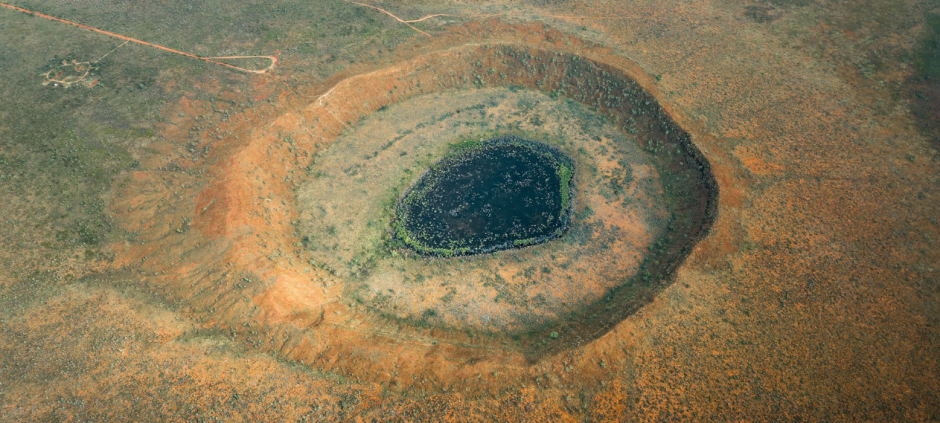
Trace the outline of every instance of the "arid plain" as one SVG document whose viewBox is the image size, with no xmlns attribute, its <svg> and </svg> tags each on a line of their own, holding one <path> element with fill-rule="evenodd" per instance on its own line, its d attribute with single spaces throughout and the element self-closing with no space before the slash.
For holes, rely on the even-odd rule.
<svg viewBox="0 0 940 423">
<path fill-rule="evenodd" d="M 270 421 L 940 421 L 940 222 L 938 121 L 940 21 L 931 2 L 680 1 L 627 2 L 584 1 L 509 3 L 259 3 L 232 8 L 216 3 L 134 5 L 38 2 L 18 6 L 204 56 L 277 55 L 278 65 L 265 74 L 251 74 L 134 44 L 0 8 L 0 44 L 11 53 L 0 61 L 6 78 L 0 124 L 0 421 L 93 420 Z M 334 149 L 359 137 L 446 137 L 483 131 L 560 134 L 600 143 L 579 157 L 583 196 L 576 198 L 575 220 L 591 217 L 638 240 L 595 248 L 586 240 L 582 260 L 592 266 L 623 264 L 626 288 L 604 297 L 611 281 L 565 265 L 563 242 L 449 262 L 352 253 L 361 243 L 315 236 L 317 195 L 339 203 L 346 192 L 323 192 L 314 185 Z M 624 162 L 605 147 L 610 129 L 634 143 L 631 184 L 619 195 L 587 183 L 622 177 Z M 393 287 L 358 275 L 383 266 L 424 282 L 378 300 L 375 292 Z M 87 81 L 67 87 L 42 84 L 51 70 L 77 71 L 68 59 L 94 65 Z M 444 115 L 448 96 L 464 115 L 484 109 L 480 118 L 451 114 L 429 125 L 416 101 L 437 97 Z M 486 315 L 508 325 L 517 309 L 552 317 L 502 333 L 478 321 Z M 495 284 L 459 284 L 466 269 L 508 275 Z M 382 114 L 413 117 L 415 128 L 374 129 Z M 329 267 L 317 243 L 352 246 Z M 368 222 L 355 221 L 335 233 L 367 232 Z M 525 96 L 542 96 L 545 113 L 526 105 Z M 634 91 L 631 104 L 608 87 Z M 512 102 L 485 99 L 498 91 Z M 624 193 L 645 205 L 622 202 Z M 243 60 L 237 66 L 268 66 Z"/>
</svg>

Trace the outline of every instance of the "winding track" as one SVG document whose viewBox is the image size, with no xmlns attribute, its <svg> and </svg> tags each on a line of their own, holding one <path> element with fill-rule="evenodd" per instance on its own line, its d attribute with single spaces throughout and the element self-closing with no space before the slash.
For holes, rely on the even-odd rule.
<svg viewBox="0 0 940 423">
<path fill-rule="evenodd" d="M 112 32 L 100 29 L 74 22 L 4 3 L 0 2 L 0 6 L 16 11 L 89 30 L 95 32 L 124 40 L 128 42 L 132 42 L 180 55 L 230 68 L 244 72 L 258 74 L 263 74 L 274 68 L 278 63 L 278 58 L 274 56 L 227 56 L 205 57 L 144 41 Z M 258 70 L 247 69 L 220 61 L 215 59 L 243 59 L 245 58 L 262 58 L 270 60 L 270 65 L 264 69 Z"/>
</svg>

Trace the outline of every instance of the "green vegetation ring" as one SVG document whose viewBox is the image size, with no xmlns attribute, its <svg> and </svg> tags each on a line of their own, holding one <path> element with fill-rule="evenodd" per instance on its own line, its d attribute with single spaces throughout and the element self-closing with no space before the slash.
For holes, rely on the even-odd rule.
<svg viewBox="0 0 940 423">
<path fill-rule="evenodd" d="M 397 218 L 393 223 L 397 240 L 420 254 L 447 257 L 462 255 L 481 254 L 544 243 L 562 236 L 568 228 L 570 221 L 574 168 L 574 161 L 559 150 L 546 144 L 511 136 L 503 136 L 484 141 L 469 141 L 456 145 L 451 152 L 432 166 L 398 203 Z"/>
</svg>

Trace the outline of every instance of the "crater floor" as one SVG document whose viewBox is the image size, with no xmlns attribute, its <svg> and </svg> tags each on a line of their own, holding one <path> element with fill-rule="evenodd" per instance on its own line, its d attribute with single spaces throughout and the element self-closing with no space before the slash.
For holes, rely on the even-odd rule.
<svg viewBox="0 0 940 423">
<path fill-rule="evenodd" d="M 421 96 L 392 105 L 363 119 L 317 155 L 309 173 L 314 176 L 296 190 L 300 216 L 298 230 L 311 262 L 333 271 L 344 284 L 347 297 L 358 299 L 383 314 L 422 323 L 498 331 L 528 330 L 598 300 L 606 291 L 635 276 L 652 243 L 665 229 L 669 217 L 657 169 L 648 155 L 629 134 L 624 133 L 582 106 L 527 89 L 486 88 L 467 90 L 453 90 Z M 576 186 L 569 232 L 555 242 L 488 254 L 448 259 L 421 257 L 389 245 L 396 206 L 403 194 L 460 142 L 480 142 L 504 132 L 515 132 L 558 149 L 574 161 Z"/>
</svg>

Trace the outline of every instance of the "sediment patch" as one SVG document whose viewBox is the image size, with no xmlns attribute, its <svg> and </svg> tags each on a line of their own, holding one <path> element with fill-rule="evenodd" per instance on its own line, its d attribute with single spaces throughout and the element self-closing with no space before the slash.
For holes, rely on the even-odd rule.
<svg viewBox="0 0 940 423">
<path fill-rule="evenodd" d="M 459 255 L 480 254 L 535 245 L 560 237 L 567 228 L 570 217 L 571 189 L 574 164 L 571 159 L 546 144 L 533 142 L 516 137 L 499 137 L 484 141 L 470 141 L 454 145 L 454 150 L 433 166 L 404 196 L 397 207 L 396 239 L 420 254 L 450 257 Z"/>
</svg>

